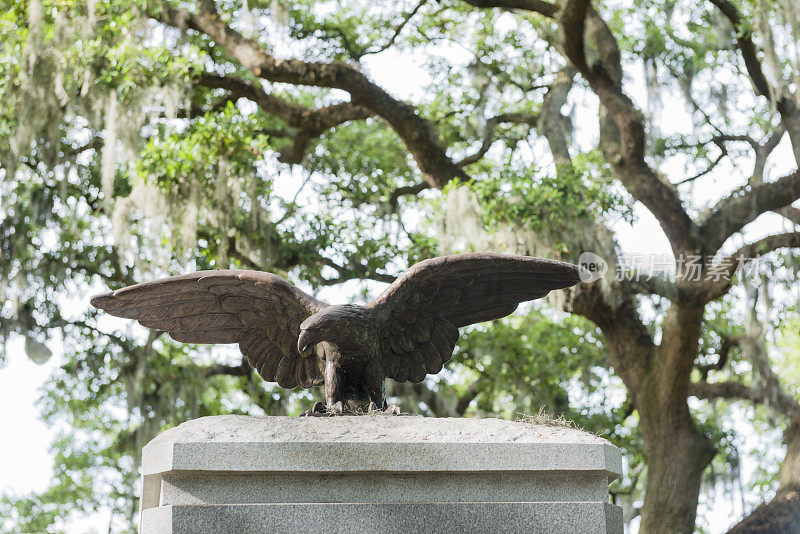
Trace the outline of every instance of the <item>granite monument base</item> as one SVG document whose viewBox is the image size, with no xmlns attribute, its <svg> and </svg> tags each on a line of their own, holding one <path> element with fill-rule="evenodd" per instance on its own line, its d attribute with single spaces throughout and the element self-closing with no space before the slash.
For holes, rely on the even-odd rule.
<svg viewBox="0 0 800 534">
<path fill-rule="evenodd" d="M 144 476 L 141 517 L 141 534 L 240 532 L 244 533 L 369 532 L 394 533 L 425 532 L 467 532 L 622 533 L 622 510 L 608 502 L 608 483 L 621 473 L 620 451 L 605 440 L 575 429 L 489 419 L 441 419 L 377 414 L 326 418 L 219 416 L 196 419 L 164 432 L 143 448 L 142 467 Z"/>
</svg>

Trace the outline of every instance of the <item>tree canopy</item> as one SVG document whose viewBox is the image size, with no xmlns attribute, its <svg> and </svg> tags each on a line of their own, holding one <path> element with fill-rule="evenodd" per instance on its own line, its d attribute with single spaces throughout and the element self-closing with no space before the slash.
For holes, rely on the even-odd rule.
<svg viewBox="0 0 800 534">
<path fill-rule="evenodd" d="M 97 313 L 88 307 L 89 294 L 167 275 L 212 268 L 244 268 L 275 272 L 330 301 L 365 301 L 416 261 L 444 253 L 485 250 L 535 255 L 579 262 L 583 251 L 598 255 L 609 267 L 604 276 L 522 309 L 507 319 L 464 331 L 448 369 L 420 384 L 387 384 L 405 410 L 436 416 L 556 417 L 598 433 L 623 449 L 627 474 L 612 486 L 613 497 L 640 532 L 722 531 L 705 502 L 743 483 L 747 511 L 767 501 L 737 527 L 741 533 L 763 519 L 797 521 L 800 447 L 797 362 L 800 354 L 797 275 L 800 244 L 800 171 L 800 20 L 793 0 L 624 1 L 590 0 L 411 0 L 407 1 L 217 0 L 3 0 L 0 30 L 0 339 L 24 338 L 27 357 L 42 362 L 55 353 L 63 362 L 42 393 L 42 415 L 57 431 L 53 483 L 43 494 L 6 495 L 0 503 L 0 529 L 53 533 L 101 506 L 112 510 L 110 532 L 136 530 L 139 450 L 159 432 L 192 417 L 226 413 L 296 415 L 321 395 L 315 390 L 285 391 L 261 380 L 233 350 L 183 344 Z M 660 272 L 635 263 L 620 234 L 652 220 L 667 248 Z M 786 457 L 776 466 L 743 445 L 742 433 L 761 436 Z M 418 78 L 401 87 L 388 86 L 380 74 L 410 62 Z"/>
</svg>

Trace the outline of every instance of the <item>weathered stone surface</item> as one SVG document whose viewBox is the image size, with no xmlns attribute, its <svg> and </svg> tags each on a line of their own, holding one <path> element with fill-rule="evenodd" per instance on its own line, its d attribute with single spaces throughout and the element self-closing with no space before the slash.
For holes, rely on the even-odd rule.
<svg viewBox="0 0 800 534">
<path fill-rule="evenodd" d="M 146 445 L 143 452 L 142 534 L 166 532 L 302 532 L 322 527 L 331 532 L 374 530 L 384 532 L 435 531 L 460 532 L 508 531 L 557 532 L 622 532 L 620 508 L 608 504 L 608 483 L 621 472 L 620 451 L 604 440 L 580 430 L 490 419 L 444 419 L 375 415 L 353 417 L 311 418 L 222 416 L 197 419 L 167 431 Z"/>
<path fill-rule="evenodd" d="M 510 502 L 605 501 L 608 495 L 606 474 L 598 472 L 540 472 L 515 472 L 451 473 L 436 472 L 428 473 L 285 473 L 210 473 L 184 472 L 164 474 L 161 487 L 160 505 L 209 504 L 386 502 Z"/>
<path fill-rule="evenodd" d="M 164 432 L 143 448 L 143 471 L 145 475 L 175 470 L 224 471 L 295 471 L 330 472 L 353 471 L 446 471 L 607 471 L 613 479 L 621 473 L 621 457 L 618 449 L 603 439 L 576 429 L 490 419 L 400 417 L 379 414 L 333 418 L 254 417 L 230 415 L 196 419 Z"/>
<path fill-rule="evenodd" d="M 250 534 L 323 532 L 327 534 L 377 533 L 402 534 L 427 532 L 440 534 L 447 533 L 484 533 L 499 534 L 512 533 L 561 534 L 622 533 L 622 518 L 621 509 L 608 503 L 553 502 L 549 503 L 400 503 L 296 504 L 269 504 L 205 506 L 201 505 L 167 506 L 145 510 L 143 514 L 142 529 L 143 534 L 245 533 Z"/>
</svg>

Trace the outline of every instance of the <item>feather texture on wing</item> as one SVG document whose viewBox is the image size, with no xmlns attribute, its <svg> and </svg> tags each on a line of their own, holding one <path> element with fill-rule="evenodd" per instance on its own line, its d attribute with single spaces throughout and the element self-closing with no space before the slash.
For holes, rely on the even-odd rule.
<svg viewBox="0 0 800 534">
<path fill-rule="evenodd" d="M 380 296 L 368 305 L 379 319 L 381 351 L 386 375 L 397 381 L 421 382 L 427 374 L 437 374 L 450 358 L 457 342 L 459 327 L 503 317 L 512 313 L 519 303 L 540 298 L 553 290 L 572 286 L 579 281 L 577 266 L 562 262 L 530 257 L 482 253 L 468 253 L 434 258 L 418 263 L 401 276 Z"/>
<path fill-rule="evenodd" d="M 176 340 L 191 343 L 237 343 L 250 364 L 266 381 L 276 381 L 282 388 L 308 387 L 323 384 L 322 363 L 317 357 L 303 358 L 297 349 L 300 322 L 328 305 L 313 298 L 279 276 L 265 272 L 238 270 L 215 270 L 198 272 L 134 285 L 94 297 L 91 304 L 113 315 L 138 320 L 143 326 L 166 331 Z"/>
</svg>

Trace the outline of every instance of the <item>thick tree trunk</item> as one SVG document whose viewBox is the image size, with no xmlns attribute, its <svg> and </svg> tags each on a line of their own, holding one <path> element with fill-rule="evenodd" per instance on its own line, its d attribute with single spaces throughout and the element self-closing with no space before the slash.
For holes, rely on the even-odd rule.
<svg viewBox="0 0 800 534">
<path fill-rule="evenodd" d="M 704 307 L 674 303 L 668 313 L 663 326 L 661 344 L 649 365 L 637 396 L 641 430 L 643 434 L 647 459 L 647 482 L 640 531 L 644 533 L 688 533 L 694 531 L 697 505 L 703 472 L 713 458 L 715 449 L 711 441 L 697 430 L 686 402 L 690 374 L 697 354 Z"/>
<path fill-rule="evenodd" d="M 640 533 L 687 533 L 694 532 L 697 507 L 703 472 L 713 458 L 715 450 L 710 440 L 698 432 L 686 407 L 684 414 L 677 414 L 673 417 L 664 417 L 670 409 L 663 410 L 657 404 L 647 407 L 652 401 L 645 395 L 640 397 L 640 415 L 647 459 L 647 481 L 640 529 Z"/>
<path fill-rule="evenodd" d="M 697 352 L 704 307 L 673 304 L 664 323 L 660 347 L 653 345 L 651 334 L 641 323 L 634 309 L 621 305 L 613 311 L 603 310 L 596 300 L 589 300 L 593 294 L 583 291 L 584 300 L 573 300 L 573 311 L 589 315 L 604 332 L 615 372 L 622 377 L 637 408 L 647 457 L 647 483 L 640 527 L 640 533 L 688 533 L 694 531 L 696 512 L 703 472 L 716 453 L 712 442 L 698 431 L 693 421 L 686 401 L 690 374 Z"/>
</svg>

